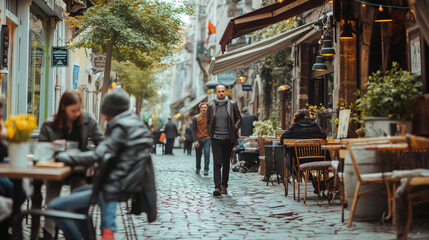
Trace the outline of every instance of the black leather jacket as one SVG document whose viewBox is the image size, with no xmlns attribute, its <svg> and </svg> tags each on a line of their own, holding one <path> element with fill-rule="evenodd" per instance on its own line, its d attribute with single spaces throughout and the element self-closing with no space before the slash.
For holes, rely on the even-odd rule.
<svg viewBox="0 0 429 240">
<path fill-rule="evenodd" d="M 153 169 L 150 155 L 152 148 L 153 140 L 150 131 L 138 116 L 128 111 L 118 115 L 113 119 L 107 123 L 106 139 L 99 144 L 94 151 L 68 154 L 69 153 L 61 153 L 56 156 L 57 161 L 63 162 L 67 165 L 84 165 L 88 166 L 96 162 L 100 163 L 100 168 L 103 172 L 98 173 L 98 177 L 101 181 L 101 190 L 106 201 L 123 201 L 130 198 L 133 194 L 142 191 L 143 183 L 144 179 L 147 179 L 148 172 L 153 175 Z M 151 193 L 150 200 L 152 206 L 155 206 L 156 198 L 154 177 L 148 185 L 150 189 L 143 190 Z M 109 161 L 106 167 L 103 163 Z"/>
</svg>

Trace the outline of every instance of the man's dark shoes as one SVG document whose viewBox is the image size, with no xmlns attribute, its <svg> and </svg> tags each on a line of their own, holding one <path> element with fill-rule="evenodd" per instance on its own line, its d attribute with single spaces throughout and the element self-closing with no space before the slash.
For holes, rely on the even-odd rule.
<svg viewBox="0 0 429 240">
<path fill-rule="evenodd" d="M 221 196 L 221 190 L 219 188 L 215 188 L 215 191 L 213 192 L 213 196 Z"/>
<path fill-rule="evenodd" d="M 196 173 L 195 171 L 196 174 L 200 174 L 200 169 L 196 169 Z"/>
<path fill-rule="evenodd" d="M 205 170 L 204 172 L 204 176 L 207 176 L 208 175 L 208 171 Z"/>
<path fill-rule="evenodd" d="M 228 194 L 227 189 L 227 187 L 223 185 L 221 187 L 221 194 Z"/>
</svg>

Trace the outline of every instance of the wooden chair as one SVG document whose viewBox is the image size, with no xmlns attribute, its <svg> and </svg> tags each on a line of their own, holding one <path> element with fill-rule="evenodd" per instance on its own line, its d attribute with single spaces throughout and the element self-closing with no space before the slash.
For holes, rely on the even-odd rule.
<svg viewBox="0 0 429 240">
<path fill-rule="evenodd" d="M 429 191 L 427 190 L 413 191 L 411 191 L 417 187 L 422 186 L 429 186 L 429 176 L 425 176 L 413 177 L 409 180 L 407 190 L 408 206 L 406 206 L 408 209 L 408 214 L 407 219 L 404 230 L 402 232 L 397 230 L 397 239 L 399 239 L 403 240 L 407 239 L 408 233 L 412 226 L 413 212 L 412 210 L 414 205 L 417 205 L 423 203 L 429 202 Z M 398 226 L 399 228 L 399 224 L 395 224 Z M 403 179 L 406 180 L 408 179 Z"/>
<path fill-rule="evenodd" d="M 356 162 L 355 156 L 352 150 L 353 146 L 351 142 L 349 142 L 347 148 L 349 154 L 357 177 L 357 182 L 355 190 L 353 202 L 352 203 L 349 217 L 347 227 L 351 227 L 358 200 L 360 196 L 373 192 L 378 191 L 374 189 L 364 190 L 366 191 L 360 191 L 361 186 L 365 185 L 378 184 L 385 184 L 386 186 L 387 198 L 388 202 L 389 216 L 385 218 L 389 218 L 393 208 L 392 204 L 394 197 L 390 188 L 389 184 L 392 183 L 393 185 L 393 191 L 395 191 L 396 183 L 400 180 L 397 178 L 393 178 L 391 172 L 381 172 L 377 173 L 361 174 L 359 168 L 358 164 Z M 361 143 L 357 145 L 362 145 Z"/>
<path fill-rule="evenodd" d="M 296 164 L 295 166 L 295 161 L 292 167 L 293 171 L 297 171 L 296 176 L 297 174 L 298 198 L 298 203 L 300 200 L 300 182 L 302 178 L 301 172 L 304 176 L 305 189 L 304 196 L 304 203 L 306 203 L 307 193 L 307 183 L 310 175 L 310 171 L 316 173 L 313 177 L 317 178 L 318 187 L 318 191 L 317 193 L 320 197 L 320 182 L 323 174 L 323 179 L 325 183 L 325 186 L 328 186 L 327 179 L 329 176 L 328 169 L 332 166 L 330 162 L 326 161 L 325 155 L 325 151 L 321 147 L 326 141 L 322 139 L 313 139 L 311 140 L 298 140 L 295 144 Z M 293 174 L 293 184 L 294 198 L 295 196 L 295 174 Z M 329 187 L 327 187 L 327 188 L 329 192 Z"/>
</svg>

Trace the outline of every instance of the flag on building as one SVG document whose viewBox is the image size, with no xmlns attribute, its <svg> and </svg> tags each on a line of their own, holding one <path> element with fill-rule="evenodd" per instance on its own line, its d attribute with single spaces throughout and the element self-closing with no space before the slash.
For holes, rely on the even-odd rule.
<svg viewBox="0 0 429 240">
<path fill-rule="evenodd" d="M 211 35 L 215 33 L 216 33 L 216 28 L 209 20 L 208 23 L 208 30 L 207 32 L 206 45 L 209 41 L 210 35 Z"/>
</svg>

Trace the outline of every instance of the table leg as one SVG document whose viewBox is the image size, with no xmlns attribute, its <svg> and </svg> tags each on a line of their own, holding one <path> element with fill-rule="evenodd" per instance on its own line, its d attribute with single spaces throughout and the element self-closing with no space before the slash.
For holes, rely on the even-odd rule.
<svg viewBox="0 0 429 240">
<path fill-rule="evenodd" d="M 41 209 L 42 198 L 41 191 L 41 187 L 43 183 L 43 181 L 39 180 L 34 180 L 33 184 L 34 188 L 34 192 L 32 198 L 32 208 L 39 209 Z M 31 220 L 32 224 L 31 229 L 31 239 L 37 240 L 39 235 L 40 225 L 40 216 L 38 215 L 33 215 Z"/>
<path fill-rule="evenodd" d="M 20 208 L 23 201 L 22 197 L 22 179 L 14 179 L 12 180 L 13 184 L 13 200 L 12 221 L 12 239 L 17 240 L 21 240 L 23 239 L 22 234 L 22 225 L 21 212 Z"/>
</svg>

